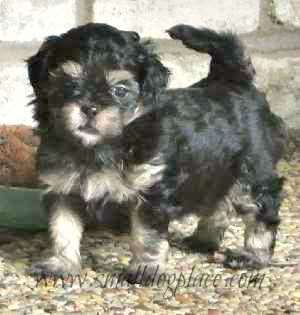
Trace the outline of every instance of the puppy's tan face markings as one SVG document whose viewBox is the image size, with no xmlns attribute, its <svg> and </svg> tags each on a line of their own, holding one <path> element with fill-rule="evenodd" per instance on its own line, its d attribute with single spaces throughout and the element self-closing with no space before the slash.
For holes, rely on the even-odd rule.
<svg viewBox="0 0 300 315">
<path fill-rule="evenodd" d="M 106 75 L 107 81 L 112 85 L 116 84 L 119 82 L 129 80 L 134 80 L 134 74 L 126 70 L 110 70 L 112 71 L 108 71 Z"/>
<path fill-rule="evenodd" d="M 83 72 L 83 67 L 77 62 L 69 60 L 64 63 L 62 63 L 59 67 L 52 70 L 49 73 L 50 78 L 54 78 L 60 75 L 61 73 L 62 72 L 73 78 L 79 78 L 82 76 Z"/>
<path fill-rule="evenodd" d="M 82 113 L 81 106 L 75 103 L 65 105 L 62 109 L 63 117 L 66 129 L 68 130 L 80 140 L 82 141 L 83 145 L 88 146 L 92 146 L 98 143 L 100 143 L 106 139 L 115 137 L 119 136 L 122 132 L 123 126 L 123 118 L 119 108 L 113 106 L 106 108 L 95 115 L 95 116 L 91 121 Z M 84 127 L 85 127 L 88 122 L 91 129 L 86 131 Z"/>
<path fill-rule="evenodd" d="M 68 104 L 63 106 L 62 111 L 65 124 L 68 130 L 72 130 L 70 131 L 76 130 L 82 126 L 86 123 L 86 119 L 83 116 L 81 110 L 80 105 L 74 102 L 70 104 Z"/>
<path fill-rule="evenodd" d="M 74 61 L 68 61 L 64 63 L 63 63 L 61 67 L 61 68 L 64 72 L 65 73 L 73 77 L 80 77 L 82 75 L 83 71 L 83 70 L 82 66 L 78 63 Z"/>
<path fill-rule="evenodd" d="M 139 87 L 135 79 L 134 74 L 126 70 L 105 70 L 105 79 L 100 79 L 99 88 L 99 95 L 92 101 L 88 98 L 80 97 L 65 104 L 62 108 L 62 116 L 64 120 L 65 128 L 71 132 L 84 146 L 92 146 L 121 135 L 124 127 L 138 117 L 143 113 L 141 104 L 138 100 L 139 94 Z M 59 69 L 70 76 L 75 79 L 90 75 L 82 67 L 81 65 L 73 61 L 68 61 L 61 65 Z M 95 86 L 95 93 L 97 90 L 97 86 Z"/>
<path fill-rule="evenodd" d="M 132 80 L 134 79 L 134 75 L 130 71 L 124 70 L 109 70 L 111 71 L 107 71 L 105 75 L 106 77 L 107 82 L 111 85 L 117 84 L 117 83 L 121 81 Z M 64 63 L 59 67 L 64 71 L 64 73 L 76 78 L 82 76 L 83 72 L 83 68 L 78 62 L 72 61 L 68 61 Z"/>
<path fill-rule="evenodd" d="M 99 112 L 95 117 L 94 125 L 101 135 L 105 137 L 112 137 L 119 136 L 122 132 L 123 124 L 123 120 L 122 115 L 119 109 L 120 108 L 114 107 L 116 106 L 111 106 Z"/>
</svg>

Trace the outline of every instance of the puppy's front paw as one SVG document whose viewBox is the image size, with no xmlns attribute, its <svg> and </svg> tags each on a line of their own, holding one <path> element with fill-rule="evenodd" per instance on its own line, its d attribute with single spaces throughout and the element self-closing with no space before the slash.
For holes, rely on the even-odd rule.
<svg viewBox="0 0 300 315">
<path fill-rule="evenodd" d="M 129 283 L 134 284 L 140 284 L 144 286 L 149 286 L 155 284 L 160 275 L 164 272 L 164 267 L 161 265 L 153 263 L 139 263 L 131 262 L 126 273 L 126 278 Z"/>
<path fill-rule="evenodd" d="M 80 274 L 81 267 L 80 265 L 59 257 L 54 256 L 44 261 L 40 262 L 39 262 L 33 265 L 29 271 L 29 274 L 33 276 L 48 277 L 65 277 L 71 275 L 75 276 L 76 275 Z"/>
<path fill-rule="evenodd" d="M 263 254 L 259 256 L 247 251 L 243 250 L 237 251 L 239 250 L 230 250 L 228 248 L 225 252 L 221 252 L 215 253 L 214 258 L 215 262 L 220 263 L 227 267 L 234 269 L 261 269 L 269 265 L 271 259 L 269 255 Z"/>
</svg>

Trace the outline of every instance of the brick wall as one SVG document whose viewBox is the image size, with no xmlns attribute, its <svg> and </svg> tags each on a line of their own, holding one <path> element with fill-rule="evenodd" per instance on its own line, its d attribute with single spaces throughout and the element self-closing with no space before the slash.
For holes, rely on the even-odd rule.
<svg viewBox="0 0 300 315">
<path fill-rule="evenodd" d="M 196 26 L 206 26 L 221 30 L 232 30 L 239 33 L 252 53 L 254 63 L 257 69 L 257 85 L 265 91 L 273 109 L 286 120 L 290 127 L 300 129 L 300 0 L 177 0 L 54 0 L 0 0 L 0 124 L 19 124 L 34 125 L 29 104 L 32 91 L 29 85 L 24 60 L 36 51 L 44 37 L 64 32 L 72 27 L 92 21 L 108 23 L 127 30 L 136 30 L 144 37 L 151 37 L 155 40 L 163 61 L 172 71 L 171 87 L 183 87 L 205 75 L 208 68 L 208 56 L 194 54 L 175 41 L 169 40 L 164 30 L 177 23 L 184 23 Z"/>
</svg>

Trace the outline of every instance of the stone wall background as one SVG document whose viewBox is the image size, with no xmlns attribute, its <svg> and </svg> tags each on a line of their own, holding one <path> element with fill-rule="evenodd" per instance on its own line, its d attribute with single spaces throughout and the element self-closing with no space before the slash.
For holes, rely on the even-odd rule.
<svg viewBox="0 0 300 315">
<path fill-rule="evenodd" d="M 35 123 L 32 118 L 31 107 L 27 105 L 32 98 L 32 91 L 28 81 L 26 67 L 24 60 L 35 53 L 44 38 L 50 35 L 60 34 L 72 27 L 90 22 L 105 22 L 127 30 L 136 30 L 145 38 L 151 37 L 156 43 L 163 62 L 172 70 L 170 87 L 183 87 L 202 77 L 208 72 L 208 56 L 196 54 L 175 41 L 168 39 L 165 30 L 178 23 L 184 23 L 196 26 L 205 26 L 220 30 L 232 30 L 239 33 L 251 52 L 257 72 L 257 86 L 265 91 L 274 111 L 284 118 L 291 128 L 300 130 L 300 0 L 162 0 L 0 0 L 0 124 L 22 124 L 34 126 Z"/>
</svg>

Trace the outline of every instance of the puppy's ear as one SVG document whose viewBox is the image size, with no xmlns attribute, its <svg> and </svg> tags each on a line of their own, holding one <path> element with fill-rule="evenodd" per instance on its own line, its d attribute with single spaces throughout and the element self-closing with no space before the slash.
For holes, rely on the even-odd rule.
<svg viewBox="0 0 300 315">
<path fill-rule="evenodd" d="M 144 70 L 143 80 L 142 87 L 142 95 L 144 99 L 156 102 L 157 97 L 161 90 L 165 89 L 167 86 L 170 74 L 170 72 L 161 62 L 158 56 L 154 53 L 150 53 L 144 60 L 143 64 Z"/>
<path fill-rule="evenodd" d="M 37 53 L 26 60 L 27 63 L 29 80 L 35 91 L 37 93 L 42 84 L 47 80 L 49 72 L 48 70 L 51 57 L 60 38 L 61 37 L 55 36 L 49 36 L 44 42 Z"/>
</svg>

